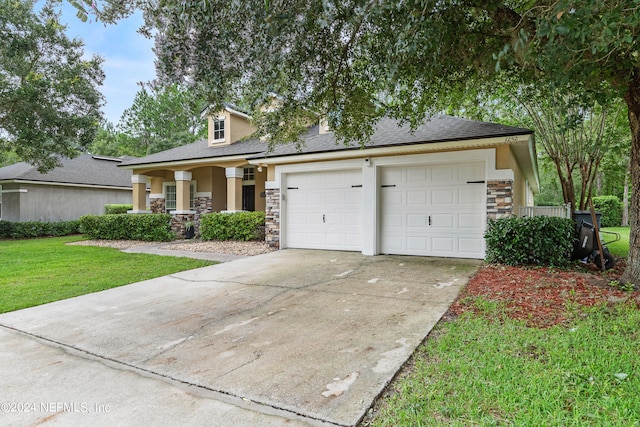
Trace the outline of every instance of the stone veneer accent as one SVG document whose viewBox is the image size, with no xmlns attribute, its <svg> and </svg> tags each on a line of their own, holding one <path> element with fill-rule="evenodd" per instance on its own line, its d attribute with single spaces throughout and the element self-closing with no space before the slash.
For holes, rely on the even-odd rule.
<svg viewBox="0 0 640 427">
<path fill-rule="evenodd" d="M 178 238 L 185 238 L 185 223 L 190 221 L 195 223 L 195 232 L 197 236 L 199 229 L 199 224 L 195 218 L 196 214 L 175 214 L 171 216 L 171 228 Z"/>
<path fill-rule="evenodd" d="M 513 180 L 502 180 L 498 181 L 487 181 L 487 219 L 498 219 L 513 216 L 514 211 L 513 206 Z"/>
<path fill-rule="evenodd" d="M 279 248 L 280 244 L 279 242 L 280 224 L 280 189 L 266 189 L 265 192 L 266 199 L 265 222 L 265 240 L 268 245 L 273 248 Z"/>
<path fill-rule="evenodd" d="M 150 208 L 151 212 L 155 214 L 158 213 L 164 213 L 165 211 L 165 198 L 150 198 Z"/>
<path fill-rule="evenodd" d="M 199 236 L 200 216 L 212 212 L 212 197 L 199 197 L 194 199 L 194 208 L 195 214 L 176 214 L 172 215 L 171 225 L 172 231 L 174 231 L 179 238 L 184 238 L 184 223 L 189 222 L 194 222 L 195 226 L 195 235 Z M 150 209 L 152 213 L 165 213 L 165 198 L 152 198 L 150 201 Z"/>
</svg>

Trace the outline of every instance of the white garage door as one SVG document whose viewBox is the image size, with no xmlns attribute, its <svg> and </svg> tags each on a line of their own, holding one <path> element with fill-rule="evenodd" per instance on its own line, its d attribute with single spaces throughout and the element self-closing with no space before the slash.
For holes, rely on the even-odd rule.
<svg viewBox="0 0 640 427">
<path fill-rule="evenodd" d="M 287 247 L 296 248 L 324 249 L 358 251 L 362 251 L 362 173 L 360 169 L 336 171 L 303 173 L 288 174 L 285 203 L 286 215 L 285 233 Z"/>
<path fill-rule="evenodd" d="M 381 169 L 380 253 L 470 258 L 484 258 L 484 241 L 483 237 L 486 214 L 486 192 L 484 182 L 484 163 L 472 163 L 466 164 L 392 167 Z"/>
</svg>

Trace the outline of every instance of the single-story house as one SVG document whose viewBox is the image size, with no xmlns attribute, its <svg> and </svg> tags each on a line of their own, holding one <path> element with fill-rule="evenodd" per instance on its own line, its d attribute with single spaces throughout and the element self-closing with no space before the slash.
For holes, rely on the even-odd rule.
<svg viewBox="0 0 640 427">
<path fill-rule="evenodd" d="M 303 144 L 278 145 L 270 152 L 266 141 L 251 137 L 255 128 L 246 114 L 228 105 L 223 111 L 208 115 L 209 139 L 121 163 L 120 167 L 132 171 L 134 213 L 171 212 L 174 229 L 180 233 L 186 221 L 198 221 L 200 214 L 222 211 L 228 212 L 262 210 L 266 212 L 266 240 L 272 246 L 282 248 L 304 248 L 359 251 L 366 255 L 399 254 L 470 258 L 483 258 L 485 253 L 484 235 L 488 219 L 512 215 L 517 207 L 533 205 L 533 195 L 539 188 L 534 138 L 531 130 L 440 115 L 433 117 L 414 131 L 390 119 L 383 119 L 377 124 L 370 143 L 364 149 L 358 144 L 340 145 L 324 122 L 310 128 L 302 138 Z M 150 210 L 146 209 L 144 193 L 148 183 L 151 187 Z"/>
<path fill-rule="evenodd" d="M 115 158 L 83 154 L 73 159 L 61 159 L 61 165 L 46 173 L 40 173 L 35 166 L 22 162 L 0 168 L 0 219 L 13 222 L 39 221 L 52 222 L 75 220 L 85 214 L 103 214 L 105 204 L 130 204 L 132 197 L 131 172 L 117 168 L 124 158 Z"/>
</svg>

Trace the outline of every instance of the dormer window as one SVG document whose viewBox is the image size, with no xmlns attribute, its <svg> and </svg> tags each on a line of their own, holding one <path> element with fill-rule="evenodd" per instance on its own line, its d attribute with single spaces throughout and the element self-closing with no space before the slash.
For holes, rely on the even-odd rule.
<svg viewBox="0 0 640 427">
<path fill-rule="evenodd" d="M 220 142 L 225 140 L 225 123 L 224 116 L 222 116 L 215 119 L 214 117 L 213 124 L 214 127 L 213 132 L 213 141 L 216 142 Z"/>
</svg>

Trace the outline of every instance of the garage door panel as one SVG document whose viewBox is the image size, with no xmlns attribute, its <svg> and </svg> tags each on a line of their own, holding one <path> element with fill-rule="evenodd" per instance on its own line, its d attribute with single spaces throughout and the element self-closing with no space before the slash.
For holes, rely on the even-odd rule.
<svg viewBox="0 0 640 427">
<path fill-rule="evenodd" d="M 423 229 L 427 226 L 428 218 L 426 214 L 422 213 L 415 214 L 406 214 L 406 226 L 410 228 L 416 228 Z"/>
<path fill-rule="evenodd" d="M 469 186 L 458 190 L 458 200 L 459 204 L 471 204 L 475 205 L 479 204 L 484 203 L 484 198 L 485 196 L 483 191 L 479 191 L 479 188 L 475 188 L 470 184 Z"/>
<path fill-rule="evenodd" d="M 455 243 L 455 239 L 452 237 L 432 237 L 432 248 L 434 252 L 438 252 L 443 254 L 447 254 L 449 255 L 454 254 Z"/>
<path fill-rule="evenodd" d="M 362 170 L 345 170 L 343 171 L 333 171 L 289 174 L 287 178 L 285 238 L 287 247 L 321 249 L 352 250 L 362 250 Z"/>
<path fill-rule="evenodd" d="M 458 223 L 458 227 L 462 229 L 472 229 L 477 230 L 483 228 L 484 219 L 484 215 L 480 214 L 461 214 L 457 217 L 459 218 Z"/>
<path fill-rule="evenodd" d="M 445 228 L 448 229 L 453 229 L 456 222 L 454 215 L 449 213 L 443 214 L 431 214 L 431 228 L 435 231 Z"/>
<path fill-rule="evenodd" d="M 423 253 L 428 251 L 428 238 L 425 236 L 414 236 L 407 239 L 407 248 L 406 246 L 407 253 Z"/>
<path fill-rule="evenodd" d="M 426 192 L 422 191 L 406 191 L 406 204 L 409 206 L 415 205 L 422 206 L 428 203 L 427 202 L 428 196 Z"/>
<path fill-rule="evenodd" d="M 442 190 L 438 189 L 431 192 L 432 195 L 431 200 L 432 205 L 436 206 L 441 205 L 451 206 L 455 204 L 455 194 L 450 190 Z"/>
<path fill-rule="evenodd" d="M 427 181 L 428 181 L 428 169 L 425 167 L 413 167 L 411 168 L 407 168 L 405 175 L 406 183 L 410 185 L 415 182 L 421 183 Z"/>
<path fill-rule="evenodd" d="M 437 185 L 450 185 L 454 182 L 459 181 L 456 177 L 456 171 L 454 166 L 446 165 L 430 166 L 431 176 L 431 181 L 426 184 Z"/>
<path fill-rule="evenodd" d="M 391 167 L 381 169 L 382 184 L 395 186 L 380 189 L 380 252 L 385 253 L 480 258 L 484 257 L 484 228 L 486 203 L 485 185 L 466 182 L 484 180 L 484 163 L 460 164 L 438 165 Z"/>
<path fill-rule="evenodd" d="M 480 238 L 458 238 L 459 252 L 470 254 L 475 254 L 481 251 L 483 247 L 484 243 L 484 239 Z"/>
</svg>

